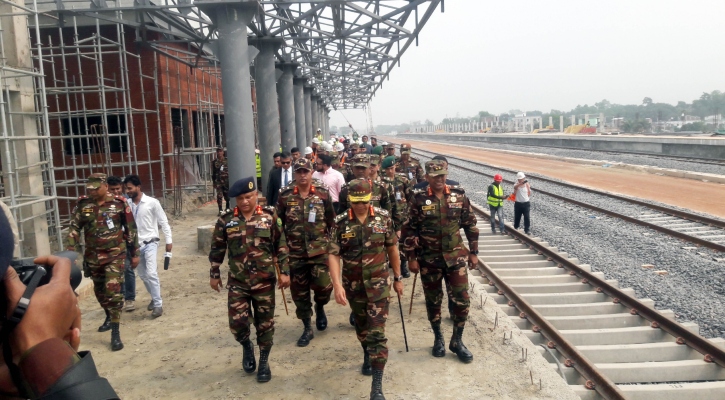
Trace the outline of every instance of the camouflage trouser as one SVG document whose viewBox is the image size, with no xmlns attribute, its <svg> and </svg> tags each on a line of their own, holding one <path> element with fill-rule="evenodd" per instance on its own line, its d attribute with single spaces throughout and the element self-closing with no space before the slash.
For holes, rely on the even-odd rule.
<svg viewBox="0 0 725 400">
<path fill-rule="evenodd" d="M 125 255 L 104 265 L 88 264 L 91 271 L 91 278 L 93 282 L 95 295 L 99 303 L 104 309 L 109 311 L 112 322 L 120 322 L 121 314 L 124 302 L 122 287 L 124 283 L 124 267 Z"/>
<path fill-rule="evenodd" d="M 332 283 L 327 264 L 327 260 L 328 254 L 305 259 L 290 259 L 290 275 L 291 283 L 290 290 L 292 294 L 292 298 L 295 304 L 297 318 L 302 319 L 311 318 L 312 314 L 311 291 L 314 291 L 314 300 L 316 304 L 325 305 L 330 301 L 332 290 Z"/>
<path fill-rule="evenodd" d="M 456 327 L 464 327 L 469 311 L 470 300 L 468 292 L 468 277 L 466 264 L 463 263 L 448 267 L 442 258 L 435 258 L 437 259 L 425 261 L 419 258 L 421 281 L 424 291 L 428 318 L 431 323 L 440 323 L 441 319 L 442 288 L 441 281 L 445 280 L 447 287 L 448 295 L 448 299 L 451 304 L 451 316 Z"/>
<path fill-rule="evenodd" d="M 222 207 L 222 200 L 225 200 L 228 205 L 229 202 L 229 196 L 228 192 L 229 190 L 229 186 L 227 182 L 227 184 L 223 184 L 217 183 L 216 186 L 217 203 L 219 208 L 221 209 Z"/>
<path fill-rule="evenodd" d="M 276 281 L 275 277 L 260 279 L 247 279 L 242 282 L 230 276 L 228 280 L 228 309 L 230 330 L 234 334 L 237 341 L 242 342 L 250 338 L 250 318 L 252 316 L 257 335 L 257 343 L 260 349 L 269 349 L 273 344 L 274 329 L 275 287 Z M 253 306 L 253 316 L 251 310 Z"/>
<path fill-rule="evenodd" d="M 356 335 L 363 348 L 370 356 L 371 364 L 373 369 L 383 370 L 388 358 L 387 338 L 385 336 L 385 325 L 388 315 L 390 301 L 388 296 L 381 298 L 379 293 L 369 293 L 370 291 L 366 289 L 362 281 L 351 281 L 347 279 L 343 279 L 343 284 L 350 307 L 354 315 Z"/>
</svg>

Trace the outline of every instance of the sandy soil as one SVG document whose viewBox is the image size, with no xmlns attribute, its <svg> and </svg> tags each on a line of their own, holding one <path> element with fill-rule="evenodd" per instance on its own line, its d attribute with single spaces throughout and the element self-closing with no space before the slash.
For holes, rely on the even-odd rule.
<svg viewBox="0 0 725 400">
<path fill-rule="evenodd" d="M 625 195 L 658 201 L 664 203 L 725 218 L 725 208 L 722 204 L 722 199 L 725 195 L 725 185 L 666 176 L 655 175 L 643 172 L 570 163 L 565 161 L 548 160 L 508 154 L 456 145 L 440 144 L 404 139 L 415 148 L 451 155 L 470 160 L 479 161 L 506 168 L 522 170 L 528 173 L 535 173 L 577 184 Z M 386 138 L 395 141 L 396 138 Z M 402 139 L 397 138 L 398 143 Z"/>
<path fill-rule="evenodd" d="M 81 347 L 92 351 L 101 375 L 107 377 L 123 399 L 368 399 L 371 379 L 360 374 L 362 354 L 353 329 L 347 322 L 349 308 L 331 304 L 327 307 L 330 326 L 323 332 L 315 332 L 315 338 L 307 348 L 299 348 L 294 345 L 301 332 L 301 324 L 294 316 L 294 305 L 288 297 L 290 316 L 285 315 L 281 296 L 277 297 L 275 345 L 271 354 L 272 382 L 257 384 L 255 374 L 245 374 L 241 368 L 242 349 L 228 330 L 226 294 L 212 291 L 208 284 L 208 260 L 196 250 L 196 227 L 214 222 L 215 204 L 171 222 L 174 235 L 174 258 L 169 270 L 160 269 L 165 315 L 153 321 L 145 308 L 151 298 L 137 278 L 137 311 L 123 314 L 121 334 L 126 348 L 118 352 L 110 352 L 110 333 L 97 333 L 96 328 L 103 320 L 103 313 L 92 295 L 81 300 L 84 328 Z M 406 280 L 406 294 L 403 301 L 410 353 L 405 350 L 397 299 L 393 298 L 387 327 L 390 355 L 384 380 L 384 391 L 388 399 L 576 399 L 575 395 L 512 322 L 501 317 L 501 312 L 489 298 L 481 309 L 482 284 L 476 284 L 472 291 L 473 305 L 464 340 L 476 357 L 471 365 L 461 364 L 450 351 L 444 359 L 435 359 L 430 354 L 433 336 L 426 319 L 421 286 L 417 283 L 412 316 L 407 316 L 412 279 Z M 502 346 L 503 332 L 514 332 L 512 341 Z M 497 311 L 500 317 L 497 331 L 490 331 Z M 522 345 L 528 349 L 528 360 L 520 362 Z M 451 333 L 451 325 L 445 325 L 444 331 L 447 341 Z M 535 385 L 531 385 L 529 371 L 533 373 Z M 544 388 L 539 391 L 539 378 Z"/>
</svg>

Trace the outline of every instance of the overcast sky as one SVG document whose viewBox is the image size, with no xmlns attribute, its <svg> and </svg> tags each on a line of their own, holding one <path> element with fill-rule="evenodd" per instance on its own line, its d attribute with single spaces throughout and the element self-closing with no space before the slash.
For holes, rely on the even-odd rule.
<svg viewBox="0 0 725 400">
<path fill-rule="evenodd" d="M 427 119 L 438 122 L 447 116 L 471 116 L 483 110 L 498 114 L 512 109 L 548 111 L 552 109 L 569 110 L 579 104 L 592 104 L 603 99 L 622 104 L 640 103 L 645 96 L 657 102 L 675 103 L 680 100 L 689 102 L 706 92 L 725 89 L 725 0 L 555 0 L 551 1 L 529 0 L 503 1 L 447 0 L 444 14 L 438 8 L 421 32 L 419 47 L 411 46 L 402 58 L 402 67 L 396 67 L 372 100 L 373 124 L 396 124 Z M 361 132 L 365 129 L 365 114 L 360 110 L 331 112 L 331 125 L 346 125 L 343 115 Z"/>
</svg>

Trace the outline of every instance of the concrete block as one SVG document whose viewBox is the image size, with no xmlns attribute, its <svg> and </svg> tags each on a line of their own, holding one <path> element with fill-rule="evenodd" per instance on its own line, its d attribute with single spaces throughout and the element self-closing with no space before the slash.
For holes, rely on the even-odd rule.
<svg viewBox="0 0 725 400">
<path fill-rule="evenodd" d="M 204 254 L 209 254 L 211 246 L 212 233 L 214 228 L 213 224 L 204 226 L 197 227 L 197 235 L 198 251 Z"/>
</svg>

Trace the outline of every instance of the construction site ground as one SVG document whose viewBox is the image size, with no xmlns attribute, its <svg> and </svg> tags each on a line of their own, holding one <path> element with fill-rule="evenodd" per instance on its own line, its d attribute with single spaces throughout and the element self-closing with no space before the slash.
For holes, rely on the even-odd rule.
<svg viewBox="0 0 725 400">
<path fill-rule="evenodd" d="M 294 305 L 286 290 L 290 315 L 286 315 L 278 290 L 275 317 L 276 329 L 270 361 L 273 378 L 269 383 L 257 383 L 255 374 L 247 374 L 241 369 L 242 348 L 234 339 L 228 327 L 226 290 L 219 294 L 209 287 L 209 265 L 206 255 L 197 250 L 196 227 L 214 223 L 217 209 L 213 203 L 171 221 L 174 237 L 173 259 L 169 270 L 159 270 L 162 287 L 164 315 L 153 320 L 146 308 L 150 298 L 141 281 L 137 277 L 136 311 L 122 313 L 121 334 L 126 348 L 117 352 L 110 352 L 110 332 L 100 333 L 96 330 L 105 315 L 85 282 L 80 306 L 83 314 L 82 350 L 91 350 L 101 375 L 107 378 L 123 399 L 366 399 L 369 395 L 371 378 L 361 374 L 362 351 L 353 328 L 348 323 L 349 308 L 332 302 L 326 307 L 329 323 L 327 330 L 318 333 L 307 348 L 296 347 L 302 324 L 294 315 Z M 431 357 L 433 335 L 428 323 L 419 278 L 415 292 L 412 315 L 407 315 L 413 278 L 405 279 L 404 314 L 410 352 L 406 352 L 397 297 L 392 297 L 386 330 L 390 355 L 384 378 L 384 392 L 389 399 L 577 399 L 576 395 L 540 355 L 537 349 L 501 312 L 494 302 L 486 299 L 482 283 L 472 275 L 472 307 L 463 340 L 475 356 L 472 364 L 463 364 L 449 350 L 445 358 Z M 447 318 L 443 332 L 448 342 L 452 328 Z M 159 266 L 163 265 L 163 251 L 159 251 Z M 493 328 L 498 314 L 498 327 Z M 226 265 L 221 274 L 226 277 Z M 512 340 L 502 339 L 511 334 Z"/>
</svg>

